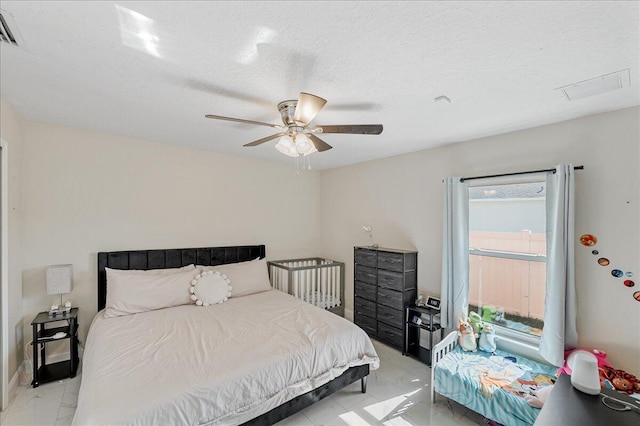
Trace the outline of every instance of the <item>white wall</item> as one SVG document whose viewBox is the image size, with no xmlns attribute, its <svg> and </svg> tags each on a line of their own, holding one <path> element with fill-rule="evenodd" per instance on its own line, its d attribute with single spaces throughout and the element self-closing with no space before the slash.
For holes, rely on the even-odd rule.
<svg viewBox="0 0 640 426">
<path fill-rule="evenodd" d="M 321 220 L 323 256 L 346 262 L 347 295 L 346 309 L 353 308 L 353 246 L 369 244 L 368 237 L 360 227 L 365 224 L 372 225 L 375 241 L 384 247 L 413 248 L 419 250 L 418 283 L 420 293 L 440 294 L 442 223 L 442 178 L 446 176 L 471 176 L 546 168 L 561 163 L 584 164 L 585 170 L 576 172 L 576 275 L 578 298 L 578 328 L 581 346 L 601 348 L 609 353 L 609 359 L 615 366 L 640 375 L 640 305 L 632 297 L 633 292 L 640 290 L 640 220 L 640 215 L 639 108 L 636 107 L 521 131 L 436 148 L 326 171 L 321 174 Z M 600 267 L 590 250 L 577 243 L 577 237 L 584 233 L 592 233 L 599 238 L 598 250 L 612 261 L 612 266 L 635 273 L 636 287 L 628 288 L 610 274 L 611 268 Z"/>
<path fill-rule="evenodd" d="M 0 99 L 0 136 L 7 142 L 9 179 L 8 186 L 8 207 L 9 211 L 8 222 L 9 231 L 8 236 L 8 252 L 9 256 L 8 275 L 8 286 L 9 322 L 8 326 L 9 356 L 9 365 L 7 381 L 11 381 L 22 361 L 22 295 L 21 272 L 21 168 L 22 144 L 21 119 L 9 104 Z"/>
<path fill-rule="evenodd" d="M 69 296 L 80 308 L 80 339 L 84 341 L 91 321 L 97 310 L 96 269 L 96 253 L 100 251 L 255 244 L 266 243 L 268 259 L 315 255 L 319 244 L 319 177 L 317 172 L 306 172 L 296 176 L 293 162 L 288 166 L 259 161 L 43 123 L 23 121 L 24 162 L 22 171 L 23 239 L 24 254 L 22 264 L 23 308 L 25 341 L 32 339 L 29 324 L 35 314 L 47 308 L 58 296 L 47 296 L 45 286 L 45 268 L 50 264 L 71 263 L 74 269 L 74 288 Z"/>
</svg>

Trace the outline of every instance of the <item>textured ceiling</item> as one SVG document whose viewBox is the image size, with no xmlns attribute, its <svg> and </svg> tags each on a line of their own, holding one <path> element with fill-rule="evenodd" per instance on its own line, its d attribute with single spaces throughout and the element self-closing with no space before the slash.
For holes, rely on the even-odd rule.
<svg viewBox="0 0 640 426">
<path fill-rule="evenodd" d="M 249 149 L 241 144 L 275 133 L 271 128 L 205 119 L 207 113 L 280 123 L 277 102 L 296 98 L 301 90 L 327 98 L 327 107 L 315 118 L 318 124 L 384 124 L 383 135 L 323 135 L 335 149 L 311 156 L 313 168 L 324 169 L 622 108 L 640 104 L 639 2 L 141 2 L 1 2 L 0 7 L 10 13 L 24 43 L 20 49 L 1 43 L 1 95 L 26 118 L 237 155 L 294 163 L 274 149 L 274 141 Z M 557 88 L 629 67 L 632 86 L 569 103 Z M 450 97 L 451 103 L 433 102 L 440 94 Z"/>
</svg>

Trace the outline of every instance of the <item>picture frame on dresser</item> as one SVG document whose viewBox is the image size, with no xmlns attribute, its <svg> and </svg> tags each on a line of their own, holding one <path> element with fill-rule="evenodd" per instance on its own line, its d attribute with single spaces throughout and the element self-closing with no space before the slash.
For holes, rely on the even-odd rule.
<svg viewBox="0 0 640 426">
<path fill-rule="evenodd" d="M 417 293 L 417 251 L 388 248 L 374 248 L 366 246 L 355 246 L 354 251 L 354 322 L 372 337 L 401 351 L 403 350 L 405 338 L 405 308 L 414 303 Z"/>
</svg>

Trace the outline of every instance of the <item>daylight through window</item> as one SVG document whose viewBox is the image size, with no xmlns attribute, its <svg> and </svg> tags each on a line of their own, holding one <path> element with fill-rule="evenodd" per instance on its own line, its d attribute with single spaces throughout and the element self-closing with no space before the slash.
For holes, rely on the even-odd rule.
<svg viewBox="0 0 640 426">
<path fill-rule="evenodd" d="M 541 336 L 543 326 L 546 279 L 546 251 L 545 212 L 546 182 L 536 182 L 475 187 L 469 188 L 469 235 L 470 279 L 469 310 L 478 312 L 484 320 L 498 326 L 535 336 Z"/>
</svg>

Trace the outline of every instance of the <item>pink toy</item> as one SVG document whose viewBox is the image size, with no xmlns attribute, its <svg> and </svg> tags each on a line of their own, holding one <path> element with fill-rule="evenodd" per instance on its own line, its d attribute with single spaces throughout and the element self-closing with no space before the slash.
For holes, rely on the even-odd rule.
<svg viewBox="0 0 640 426">
<path fill-rule="evenodd" d="M 564 374 L 571 375 L 572 373 L 571 367 L 566 362 L 568 359 L 570 354 L 580 351 L 586 352 L 595 355 L 597 359 L 598 367 L 602 367 L 604 366 L 611 367 L 611 365 L 606 359 L 607 354 L 603 351 L 596 349 L 591 350 L 583 349 L 573 349 L 571 350 L 567 350 L 564 355 L 565 361 L 563 367 L 559 368 L 556 375 Z"/>
</svg>

